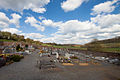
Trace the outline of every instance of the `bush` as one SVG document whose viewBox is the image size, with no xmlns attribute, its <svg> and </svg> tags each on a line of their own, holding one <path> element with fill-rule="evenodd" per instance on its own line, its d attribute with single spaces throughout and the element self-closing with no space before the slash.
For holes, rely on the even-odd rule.
<svg viewBox="0 0 120 80">
<path fill-rule="evenodd" d="M 69 57 L 72 59 L 78 59 L 78 57 L 74 56 Z"/>
<path fill-rule="evenodd" d="M 24 57 L 19 55 L 14 55 L 13 54 L 12 59 L 14 62 L 18 62 Z"/>
<path fill-rule="evenodd" d="M 1 57 L 0 58 L 0 67 L 4 66 L 6 64 L 6 60 Z"/>
</svg>

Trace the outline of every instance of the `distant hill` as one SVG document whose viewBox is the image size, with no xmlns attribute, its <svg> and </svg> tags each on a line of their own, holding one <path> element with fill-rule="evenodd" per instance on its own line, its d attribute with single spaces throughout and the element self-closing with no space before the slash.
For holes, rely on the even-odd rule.
<svg viewBox="0 0 120 80">
<path fill-rule="evenodd" d="M 120 36 L 118 37 L 113 38 L 109 39 L 101 40 L 91 42 L 90 44 L 99 43 L 103 44 L 108 43 L 120 43 Z"/>
<path fill-rule="evenodd" d="M 118 37 L 113 38 L 109 39 L 101 40 L 96 40 L 86 44 L 83 46 L 85 47 L 89 50 L 93 51 L 106 52 L 120 53 L 120 36 Z"/>
</svg>

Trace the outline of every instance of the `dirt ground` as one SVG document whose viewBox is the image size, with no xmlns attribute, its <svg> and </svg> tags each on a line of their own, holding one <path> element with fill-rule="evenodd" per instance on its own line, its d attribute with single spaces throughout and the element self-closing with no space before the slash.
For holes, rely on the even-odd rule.
<svg viewBox="0 0 120 80">
<path fill-rule="evenodd" d="M 37 62 L 37 59 L 38 55 L 39 54 L 35 53 L 34 54 L 26 56 L 25 57 L 24 59 L 19 62 L 11 64 L 7 66 L 5 66 L 1 68 L 0 69 L 0 80 L 119 80 L 120 78 L 120 67 L 118 66 L 106 63 L 99 62 L 99 66 L 98 64 L 89 63 L 85 64 L 87 63 L 79 63 L 79 61 L 75 61 L 73 60 L 74 63 L 71 63 L 75 65 L 63 65 L 60 63 L 56 63 L 57 67 L 53 69 L 40 69 L 36 66 Z"/>
</svg>

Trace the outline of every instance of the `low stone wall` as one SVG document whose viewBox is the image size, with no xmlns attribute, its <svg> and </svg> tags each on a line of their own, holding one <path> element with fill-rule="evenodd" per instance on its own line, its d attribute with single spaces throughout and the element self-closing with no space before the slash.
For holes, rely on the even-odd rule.
<svg viewBox="0 0 120 80">
<path fill-rule="evenodd" d="M 73 51 L 86 54 L 88 55 L 91 54 L 94 56 L 99 56 L 103 57 L 101 56 L 107 57 L 116 58 L 120 58 L 120 53 L 116 53 L 104 52 L 96 52 L 84 50 L 78 50 L 74 49 L 76 50 L 73 49 L 69 51 Z"/>
</svg>

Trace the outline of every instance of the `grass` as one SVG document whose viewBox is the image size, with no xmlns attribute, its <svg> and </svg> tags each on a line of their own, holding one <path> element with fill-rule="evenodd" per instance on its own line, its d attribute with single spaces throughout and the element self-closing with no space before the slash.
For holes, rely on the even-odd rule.
<svg viewBox="0 0 120 80">
<path fill-rule="evenodd" d="M 44 46 L 51 46 L 53 45 L 43 44 L 41 45 Z"/>
<path fill-rule="evenodd" d="M 4 39 L 0 39 L 0 41 L 9 42 L 14 42 L 16 41 Z"/>
<path fill-rule="evenodd" d="M 105 43 L 107 44 L 102 44 L 101 43 L 102 47 L 108 47 L 106 48 L 110 47 L 108 48 L 113 47 L 120 47 L 120 43 Z"/>
<path fill-rule="evenodd" d="M 78 47 L 72 46 L 54 46 L 52 47 L 59 48 L 63 48 L 74 49 L 87 50 L 87 48 Z"/>
<path fill-rule="evenodd" d="M 105 44 L 100 44 L 103 45 L 101 46 L 105 48 L 100 48 L 96 49 L 101 52 L 107 52 L 120 53 L 120 48 L 108 48 L 110 47 L 114 47 L 112 46 L 116 47 L 120 46 L 120 42 L 119 44 L 117 43 L 109 43 Z M 87 50 L 87 48 L 85 48 L 78 46 L 59 46 L 47 44 L 42 44 L 42 46 L 45 46 L 59 48 L 64 48 L 68 49 L 66 48 L 71 49 L 76 49 L 83 50 Z M 9 42 L 14 42 L 16 41 L 4 39 L 0 39 L 0 41 Z M 95 50 L 93 49 L 93 51 L 97 51 Z"/>
<path fill-rule="evenodd" d="M 116 53 L 120 53 L 120 48 L 103 48 L 102 51 L 105 52 L 111 52 Z"/>
<path fill-rule="evenodd" d="M 76 46 L 62 46 L 52 45 L 46 44 L 42 44 L 42 46 L 45 46 L 58 48 L 64 48 L 68 49 L 66 48 L 71 49 L 78 49 L 83 50 L 87 50 L 87 48 L 84 48 Z"/>
<path fill-rule="evenodd" d="M 116 53 L 120 53 L 120 48 L 90 48 L 92 49 L 87 49 L 91 51 L 104 52 L 109 52 Z"/>
</svg>

